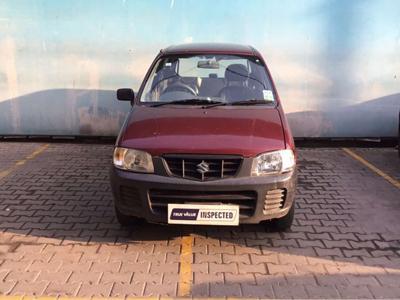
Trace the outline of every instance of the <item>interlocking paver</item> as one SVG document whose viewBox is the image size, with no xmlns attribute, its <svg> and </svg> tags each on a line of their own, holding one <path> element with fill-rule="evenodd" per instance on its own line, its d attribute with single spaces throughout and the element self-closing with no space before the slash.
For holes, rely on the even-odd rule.
<svg viewBox="0 0 400 300">
<path fill-rule="evenodd" d="M 232 246 L 208 245 L 208 254 L 214 255 L 215 254 L 234 254 L 235 251 L 233 250 L 235 249 L 234 246 Z"/>
<path fill-rule="evenodd" d="M 273 290 L 271 285 L 266 284 L 262 285 L 257 285 L 249 283 L 245 283 L 241 284 L 242 292 L 243 290 L 243 295 L 246 295 L 246 297 L 267 298 L 274 298 Z"/>
<path fill-rule="evenodd" d="M 72 271 L 60 271 L 54 272 L 50 270 L 45 270 L 40 272 L 38 277 L 37 280 L 38 281 L 45 281 L 57 283 L 65 283 L 71 275 L 72 273 Z"/>
<path fill-rule="evenodd" d="M 60 268 L 62 264 L 62 262 L 60 261 L 48 262 L 38 261 L 34 261 L 28 268 L 29 271 L 36 271 L 49 270 L 58 271 Z"/>
<path fill-rule="evenodd" d="M 161 284 L 163 275 L 162 273 L 147 273 L 135 272 L 133 275 L 132 282 L 134 283 L 145 282 L 155 284 Z"/>
<path fill-rule="evenodd" d="M 235 246 L 235 254 L 239 255 L 246 254 L 260 254 L 262 253 L 260 248 L 255 246 L 251 247 L 250 247 L 243 245 L 237 245 L 239 246 Z"/>
<path fill-rule="evenodd" d="M 0 282 L 4 281 L 4 280 L 11 271 L 7 270 L 0 270 Z"/>
<path fill-rule="evenodd" d="M 23 281 L 18 281 L 14 287 L 13 286 L 12 292 L 13 294 L 18 295 L 37 296 L 42 295 L 48 284 L 48 282 L 43 281 L 34 283 Z"/>
<path fill-rule="evenodd" d="M 297 273 L 296 269 L 294 265 L 279 265 L 271 263 L 267 263 L 267 266 L 269 274 L 295 274 Z"/>
<path fill-rule="evenodd" d="M 340 296 L 337 290 L 334 286 L 321 286 L 309 285 L 311 286 L 306 286 L 306 291 L 309 297 L 313 299 L 331 299 L 340 298 Z"/>
<path fill-rule="evenodd" d="M 12 281 L 16 282 L 18 281 L 33 282 L 38 277 L 39 273 L 38 271 L 10 271 L 6 277 L 5 276 L 5 281 Z"/>
<path fill-rule="evenodd" d="M 123 273 L 115 272 L 117 273 L 111 272 L 104 272 L 102 276 L 100 281 L 103 283 L 114 283 L 112 282 L 121 283 L 130 283 L 133 273 L 129 272 Z"/>
<path fill-rule="evenodd" d="M 34 261 L 46 263 L 50 262 L 50 261 L 54 256 L 54 254 L 52 253 L 17 253 L 22 255 L 22 257 L 18 260 L 21 261 Z M 15 254 L 17 254 L 16 252 Z"/>
<path fill-rule="evenodd" d="M 226 295 L 227 294 L 231 295 L 233 297 L 240 297 L 241 295 L 241 289 L 240 284 L 236 283 L 227 283 L 223 284 L 217 283 L 212 283 L 209 285 L 210 289 L 210 296 L 213 297 L 222 297 Z"/>
<path fill-rule="evenodd" d="M 170 296 L 176 295 L 177 288 L 177 284 L 173 283 L 169 284 L 153 283 L 147 283 L 145 287 L 144 296 L 157 296 L 161 294 L 163 295 Z"/>
<path fill-rule="evenodd" d="M 256 282 L 254 274 L 250 273 L 244 274 L 240 274 L 224 273 L 225 282 L 232 283 L 234 283 L 239 282 L 237 283 L 245 282 L 252 285 L 256 284 Z"/>
<path fill-rule="evenodd" d="M 143 253 L 139 253 L 138 260 L 138 262 L 148 262 L 161 263 L 165 263 L 166 261 L 166 253 L 159 253 L 153 254 Z"/>
<path fill-rule="evenodd" d="M 223 253 L 222 258 L 223 263 L 232 263 L 232 262 L 236 263 L 241 262 L 241 263 L 250 264 L 250 256 L 246 254 L 238 255 L 228 254 L 224 254 Z"/>
<path fill-rule="evenodd" d="M 209 262 L 222 263 L 222 255 L 220 254 L 209 254 L 195 253 L 194 255 L 194 259 L 195 263 L 205 263 Z"/>
<path fill-rule="evenodd" d="M 148 272 L 150 268 L 151 262 L 143 262 L 139 263 L 127 262 L 123 261 L 122 264 L 120 271 L 121 272 L 140 272 L 144 273 Z"/>
<path fill-rule="evenodd" d="M 1 264 L 1 268 L 2 270 L 15 271 L 26 271 L 28 268 L 32 263 L 32 261 L 20 261 L 6 260 Z"/>
<path fill-rule="evenodd" d="M 312 265 L 308 265 L 304 264 L 298 265 L 296 264 L 295 266 L 298 274 L 314 274 L 316 275 L 328 273 L 327 272 L 325 268 L 324 265 L 317 265 L 319 264 Z"/>
<path fill-rule="evenodd" d="M 206 274 L 208 271 L 208 264 L 206 263 L 192 263 L 191 268 L 192 268 L 192 272 L 197 274 L 198 273 L 202 273 Z"/>
<path fill-rule="evenodd" d="M 162 283 L 166 283 L 169 284 L 174 283 L 178 284 L 180 280 L 180 274 L 178 273 L 165 273 L 164 275 L 163 273 Z M 193 280 L 193 274 L 188 274 L 188 280 Z"/>
<path fill-rule="evenodd" d="M 337 290 L 342 298 L 351 299 L 369 299 L 373 298 L 373 296 L 367 286 L 357 286 L 359 287 L 355 288 L 352 286 L 344 285 L 346 286 L 339 286 L 341 285 L 337 286 Z"/>
<path fill-rule="evenodd" d="M 295 285 L 285 286 L 283 287 L 279 285 L 274 284 L 272 285 L 275 297 L 275 298 L 280 299 L 291 299 L 289 298 L 298 299 L 304 299 L 308 298 L 308 295 L 306 291 L 304 286 L 300 285 Z"/>
<path fill-rule="evenodd" d="M 272 263 L 279 264 L 279 262 L 278 253 L 270 252 L 269 253 L 264 255 L 252 254 L 250 256 L 252 264 L 268 263 L 268 262 Z"/>
<path fill-rule="evenodd" d="M 126 297 L 124 296 L 131 297 L 135 297 L 142 296 L 144 291 L 145 283 L 124 283 L 116 282 L 113 287 L 111 294 L 112 297 Z"/>
<path fill-rule="evenodd" d="M 157 273 L 161 273 L 165 274 L 170 273 L 177 273 L 179 268 L 179 264 L 177 263 L 164 263 L 160 264 L 156 263 L 152 263 L 151 265 L 150 272 Z"/>
<path fill-rule="evenodd" d="M 213 274 L 195 273 L 194 276 L 194 282 L 196 285 L 206 283 L 211 283 L 209 282 L 216 283 L 223 283 L 224 281 L 224 275 L 221 273 Z"/>
<path fill-rule="evenodd" d="M 219 273 L 230 273 L 234 274 L 238 272 L 238 269 L 237 264 L 233 263 L 226 263 L 222 264 L 210 263 L 209 266 L 209 270 L 210 274 Z"/>
<path fill-rule="evenodd" d="M 98 264 L 102 263 L 106 263 L 110 261 L 112 257 L 113 256 L 109 253 L 95 253 L 87 252 L 89 253 L 84 252 L 82 253 L 76 253 L 77 256 L 81 255 L 80 256 L 79 262 L 82 263 L 89 262 L 94 263 L 94 262 Z"/>
<path fill-rule="evenodd" d="M 115 261 L 117 262 L 106 262 L 108 263 L 100 262 L 96 262 L 98 261 L 94 262 L 93 263 L 90 270 L 90 271 L 97 272 L 118 272 L 119 268 L 120 270 L 121 262 Z"/>
<path fill-rule="evenodd" d="M 260 263 L 258 264 L 252 264 L 238 263 L 238 270 L 239 274 L 257 273 L 261 274 L 265 274 L 267 273 L 265 264 Z"/>
<path fill-rule="evenodd" d="M 69 263 L 67 261 L 67 263 L 63 263 L 60 269 L 60 270 L 64 271 L 85 272 L 89 271 L 90 268 L 92 263 L 90 262 Z"/>
<path fill-rule="evenodd" d="M 186 278 L 192 279 L 191 296 L 303 298 L 400 298 L 400 222 L 398 218 L 400 211 L 399 190 L 349 157 L 341 149 L 299 149 L 299 181 L 296 200 L 297 214 L 291 231 L 283 233 L 266 231 L 260 226 L 243 226 L 235 228 L 162 226 L 146 224 L 139 228 L 121 228 L 115 219 L 108 176 L 112 150 L 112 145 L 52 144 L 47 150 L 0 181 L 0 294 L 10 295 L 99 296 L 176 296 L 179 288 L 182 234 L 193 236 L 192 254 L 189 258 L 192 272 Z M 7 153 L 5 160 L 0 154 L 0 171 L 35 150 L 39 143 L 0 143 L 0 153 Z M 390 149 L 356 149 L 396 177 L 397 160 L 390 166 L 386 157 L 379 161 L 379 155 L 388 155 Z"/>
<path fill-rule="evenodd" d="M 92 283 L 85 283 L 87 282 L 83 283 L 78 292 L 78 297 L 92 297 L 90 296 L 97 297 L 109 297 L 113 286 L 113 283 L 104 283 L 100 284 Z"/>
<path fill-rule="evenodd" d="M 282 264 L 299 264 L 297 265 L 307 264 L 307 256 L 295 255 L 288 253 L 280 253 L 278 254 L 279 262 Z"/>
<path fill-rule="evenodd" d="M 289 285 L 317 285 L 317 281 L 316 281 L 315 277 L 318 277 L 320 275 L 306 274 L 301 274 L 297 275 L 290 275 L 286 276 L 286 279 Z"/>
<path fill-rule="evenodd" d="M 373 286 L 378 286 L 380 285 L 375 276 L 369 275 L 346 275 L 347 279 L 352 286 L 360 286 L 364 285 Z"/>
<path fill-rule="evenodd" d="M 373 287 L 369 287 L 369 289 L 375 298 L 382 299 L 395 299 L 399 297 L 400 293 L 400 287 L 395 287 L 389 288 L 381 286 L 371 286 Z"/>
<path fill-rule="evenodd" d="M 57 252 L 51 257 L 51 261 L 55 262 L 58 261 L 64 263 L 69 262 L 73 263 L 72 262 L 76 263 L 76 262 L 80 261 L 81 257 L 82 257 L 83 253 L 74 253 L 64 252 L 66 253 L 61 252 Z"/>
<path fill-rule="evenodd" d="M 68 280 L 68 282 L 72 283 L 77 282 L 98 283 L 102 274 L 101 272 L 87 272 L 74 271 L 71 275 Z"/>
<path fill-rule="evenodd" d="M 9 281 L 11 282 L 0 281 L 0 294 L 9 294 L 13 289 L 16 284 L 16 282 Z"/>
<path fill-rule="evenodd" d="M 71 297 L 76 296 L 81 285 L 81 283 L 68 283 L 50 282 L 45 291 L 45 295 L 52 296 L 69 296 Z"/>
</svg>

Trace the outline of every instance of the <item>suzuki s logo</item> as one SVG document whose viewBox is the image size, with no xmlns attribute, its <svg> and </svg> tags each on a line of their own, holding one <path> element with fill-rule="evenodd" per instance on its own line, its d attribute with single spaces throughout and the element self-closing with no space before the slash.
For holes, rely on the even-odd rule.
<svg viewBox="0 0 400 300">
<path fill-rule="evenodd" d="M 209 164 L 207 163 L 203 160 L 201 163 L 197 164 L 197 172 L 201 173 L 203 175 L 210 170 Z"/>
</svg>

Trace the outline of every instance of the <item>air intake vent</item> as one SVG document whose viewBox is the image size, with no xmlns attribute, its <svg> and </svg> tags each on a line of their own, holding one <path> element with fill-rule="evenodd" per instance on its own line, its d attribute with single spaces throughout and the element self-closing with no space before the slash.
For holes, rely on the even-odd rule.
<svg viewBox="0 0 400 300">
<path fill-rule="evenodd" d="M 257 198 L 256 192 L 250 191 L 194 191 L 172 190 L 150 190 L 149 195 L 152 210 L 156 213 L 166 215 L 168 203 L 175 204 L 182 204 L 186 203 L 195 204 L 230 204 L 239 205 L 239 212 L 242 217 L 248 217 L 253 216 L 255 210 Z"/>
<path fill-rule="evenodd" d="M 284 207 L 287 191 L 286 189 L 276 189 L 274 190 L 270 190 L 266 192 L 265 198 L 263 212 L 264 214 L 268 214 L 276 211 L 277 210 L 281 209 Z"/>
</svg>

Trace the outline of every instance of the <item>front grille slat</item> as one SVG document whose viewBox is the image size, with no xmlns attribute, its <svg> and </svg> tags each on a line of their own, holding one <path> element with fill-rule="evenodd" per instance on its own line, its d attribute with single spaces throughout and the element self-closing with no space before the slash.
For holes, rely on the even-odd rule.
<svg viewBox="0 0 400 300">
<path fill-rule="evenodd" d="M 201 194 L 199 195 L 193 195 L 189 196 L 185 195 L 173 195 L 174 200 L 175 199 L 186 199 L 190 198 L 190 200 L 207 200 L 214 201 L 212 200 L 219 201 L 223 200 L 236 201 L 234 200 L 240 201 L 249 200 L 253 200 L 253 196 L 239 195 L 233 195 L 229 194 L 223 195 L 209 195 Z M 159 199 L 170 199 L 171 197 L 170 195 L 166 194 L 153 194 L 152 193 L 153 197 L 157 197 Z"/>
<path fill-rule="evenodd" d="M 287 191 L 286 189 L 276 189 L 274 190 L 270 190 L 266 193 L 264 202 L 263 213 L 266 214 L 271 213 L 275 211 L 283 208 L 285 203 Z"/>
<path fill-rule="evenodd" d="M 253 191 L 199 191 L 187 191 L 165 190 L 149 190 L 149 197 L 152 210 L 156 213 L 166 215 L 167 213 L 167 207 L 169 203 L 174 204 L 224 204 L 239 205 L 239 211 L 241 216 L 249 217 L 253 215 L 256 207 L 257 197 L 257 193 Z"/>
<path fill-rule="evenodd" d="M 274 201 L 268 201 L 268 205 L 267 206 L 278 204 L 281 205 L 282 201 L 282 199 Z"/>
<path fill-rule="evenodd" d="M 226 168 L 225 166 L 224 171 L 225 172 L 236 172 L 237 168 Z"/>
<path fill-rule="evenodd" d="M 165 155 L 164 159 L 170 174 L 173 176 L 194 180 L 204 181 L 213 180 L 224 178 L 234 177 L 238 172 L 242 161 L 242 157 L 228 157 L 224 156 L 218 157 L 201 156 L 187 155 Z M 203 163 L 206 164 L 205 170 L 201 170 L 198 165 Z"/>
</svg>

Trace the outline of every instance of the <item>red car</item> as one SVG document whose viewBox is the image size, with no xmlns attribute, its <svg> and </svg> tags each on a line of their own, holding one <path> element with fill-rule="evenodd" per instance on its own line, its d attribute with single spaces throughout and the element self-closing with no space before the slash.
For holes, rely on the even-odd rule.
<svg viewBox="0 0 400 300">
<path fill-rule="evenodd" d="M 290 228 L 294 215 L 294 196 L 296 185 L 296 156 L 294 142 L 275 87 L 267 67 L 260 53 L 250 46 L 227 44 L 189 44 L 169 47 L 160 51 L 151 66 L 137 94 L 131 89 L 118 89 L 117 96 L 118 100 L 131 101 L 132 108 L 121 130 L 116 144 L 111 171 L 111 183 L 114 196 L 117 219 L 123 226 L 144 219 L 150 222 L 175 224 L 236 225 L 240 223 L 262 223 L 281 231 Z"/>
</svg>

